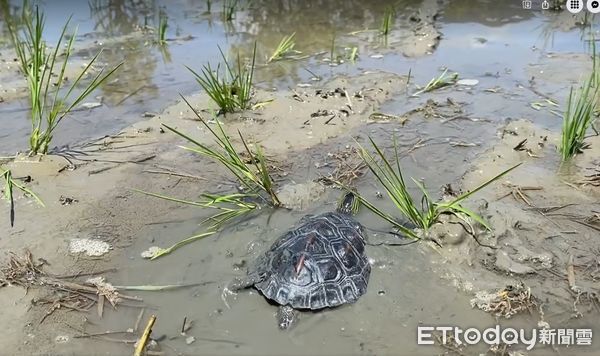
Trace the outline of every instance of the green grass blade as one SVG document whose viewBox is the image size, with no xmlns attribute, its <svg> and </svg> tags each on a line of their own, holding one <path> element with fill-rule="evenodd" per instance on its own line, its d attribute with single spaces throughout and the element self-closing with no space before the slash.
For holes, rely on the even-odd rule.
<svg viewBox="0 0 600 356">
<path fill-rule="evenodd" d="M 279 60 L 283 59 L 285 55 L 292 51 L 295 46 L 294 38 L 296 33 L 295 32 L 290 35 L 284 36 L 278 45 L 273 53 L 266 62 L 271 63 L 272 61 Z"/>
<path fill-rule="evenodd" d="M 474 212 L 464 207 L 459 204 L 454 204 L 456 205 L 452 205 L 451 210 L 459 212 L 464 214 L 465 215 L 470 217 L 477 222 L 483 226 L 489 231 L 493 230 L 492 229 L 490 225 L 480 216 Z"/>
<path fill-rule="evenodd" d="M 442 206 L 451 207 L 456 204 L 458 204 L 468 198 L 474 194 L 502 177 L 521 165 L 522 162 L 509 168 L 483 183 L 474 189 L 459 196 L 450 202 L 446 203 L 440 204 Z"/>
<path fill-rule="evenodd" d="M 25 193 L 33 197 L 34 199 L 40 206 L 45 207 L 45 205 L 43 202 L 34 192 L 27 188 L 17 183 L 16 183 L 13 179 L 12 184 L 24 193 Z"/>
<path fill-rule="evenodd" d="M 9 215 L 11 226 L 12 228 L 14 225 L 15 215 L 14 192 L 14 187 L 20 190 L 25 194 L 32 196 L 40 206 L 45 207 L 43 201 L 32 191 L 24 186 L 17 183 L 12 177 L 12 172 L 9 170 L 4 170 L 1 175 L 4 179 L 4 197 L 9 203 L 10 208 Z"/>
<path fill-rule="evenodd" d="M 119 290 L 136 291 L 167 291 L 196 286 L 203 285 L 206 283 L 194 283 L 192 284 L 185 284 L 163 285 L 141 285 L 119 286 L 116 285 L 113 287 Z"/>
<path fill-rule="evenodd" d="M 217 231 L 209 231 L 200 234 L 189 237 L 183 240 L 178 242 L 171 246 L 165 249 L 161 249 L 154 254 L 150 259 L 153 260 L 161 257 L 171 253 L 176 250 L 184 246 L 197 240 L 199 240 L 212 235 Z"/>
<path fill-rule="evenodd" d="M 180 199 L 163 195 L 132 188 L 131 190 L 135 191 L 135 192 L 162 199 L 170 201 L 184 204 L 188 205 L 204 207 L 203 203 Z"/>
<path fill-rule="evenodd" d="M 2 173 L 5 181 L 4 195 L 6 199 L 9 203 L 9 216 L 11 227 L 14 227 L 15 213 L 14 205 L 13 190 L 13 183 L 10 170 L 8 170 Z"/>
<path fill-rule="evenodd" d="M 395 228 L 408 237 L 415 239 L 420 239 L 417 235 L 413 230 L 408 228 L 403 225 L 396 219 L 392 216 L 384 212 L 375 206 L 366 199 L 360 194 L 356 193 L 357 198 L 359 199 L 361 204 L 363 205 L 372 212 L 381 218 L 388 222 Z"/>
</svg>

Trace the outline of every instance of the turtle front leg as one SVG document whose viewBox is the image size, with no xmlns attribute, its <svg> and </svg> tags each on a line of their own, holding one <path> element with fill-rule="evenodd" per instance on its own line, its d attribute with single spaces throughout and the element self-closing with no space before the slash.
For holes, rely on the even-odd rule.
<svg viewBox="0 0 600 356">
<path fill-rule="evenodd" d="M 256 283 L 255 279 L 247 277 L 248 278 L 240 278 L 236 277 L 224 287 L 220 297 L 228 309 L 230 309 L 230 306 L 227 300 L 228 296 L 236 294 L 237 291 L 243 289 L 250 287 Z"/>
<path fill-rule="evenodd" d="M 286 305 L 287 306 L 280 306 L 277 313 L 276 318 L 277 316 L 278 325 L 281 330 L 286 330 L 290 329 L 297 323 L 299 312 L 291 307 Z"/>
</svg>

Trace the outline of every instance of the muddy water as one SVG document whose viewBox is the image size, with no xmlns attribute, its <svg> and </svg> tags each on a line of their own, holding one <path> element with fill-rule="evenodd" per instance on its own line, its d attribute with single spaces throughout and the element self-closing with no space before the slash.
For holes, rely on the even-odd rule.
<svg viewBox="0 0 600 356">
<path fill-rule="evenodd" d="M 80 25 L 77 54 L 81 60 L 103 47 L 103 61 L 111 65 L 127 60 L 118 80 L 108 84 L 98 92 L 104 103 L 97 109 L 75 112 L 56 135 L 56 145 L 77 143 L 118 130 L 142 119 L 144 112 L 158 112 L 176 100 L 179 92 L 186 94 L 197 91 L 197 86 L 182 65 L 199 68 L 202 63 L 218 61 L 217 43 L 227 51 L 247 53 L 256 39 L 260 55 L 264 59 L 285 33 L 297 32 L 297 48 L 312 56 L 304 60 L 278 63 L 256 69 L 260 87 L 283 89 L 311 81 L 305 66 L 325 80 L 339 74 L 355 74 L 376 69 L 404 75 L 411 71 L 412 83 L 425 83 L 444 66 L 464 77 L 480 80 L 476 87 L 457 87 L 414 98 L 401 94 L 382 104 L 380 111 L 407 117 L 407 123 L 359 125 L 350 132 L 306 150 L 285 153 L 292 165 L 287 181 L 305 182 L 316 177 L 315 163 L 323 161 L 327 153 L 346 147 L 357 135 L 362 143 L 367 133 L 389 149 L 393 133 L 403 148 L 424 144 L 402 159 L 405 170 L 434 189 L 460 179 L 480 152 L 489 148 L 506 119 L 527 118 L 543 127 L 558 128 L 561 121 L 546 110 L 535 110 L 528 104 L 541 100 L 532 88 L 562 102 L 569 86 L 590 63 L 584 58 L 563 57 L 565 52 L 582 52 L 581 29 L 572 27 L 566 15 L 523 11 L 518 3 L 456 1 L 442 4 L 435 24 L 443 38 L 431 48 L 407 45 L 409 20 L 399 21 L 386 46 L 373 34 L 348 35 L 349 32 L 377 27 L 387 4 L 382 2 L 332 1 L 257 1 L 239 11 L 232 23 L 221 22 L 221 3 L 192 2 L 182 1 L 169 2 L 165 10 L 169 17 L 169 57 L 148 43 L 151 37 L 138 30 L 145 22 L 151 25 L 165 3 L 116 1 L 106 8 L 81 3 L 68 8 Z M 484 327 L 497 323 L 492 316 L 470 308 L 471 293 L 458 291 L 451 279 L 439 279 L 445 267 L 427 245 L 389 246 L 369 246 L 368 253 L 374 264 L 368 293 L 356 304 L 322 312 L 302 314 L 298 327 L 286 333 L 277 330 L 272 307 L 256 292 L 244 291 L 229 299 L 229 309 L 220 298 L 223 284 L 244 273 L 244 266 L 305 214 L 332 210 L 338 191 L 331 191 L 301 211 L 267 210 L 213 237 L 197 242 L 153 262 L 141 259 L 140 253 L 152 245 L 167 246 L 197 232 L 202 212 L 173 205 L 172 212 L 137 232 L 122 256 L 110 262 L 120 270 L 106 277 L 116 285 L 205 284 L 176 291 L 151 293 L 129 292 L 143 297 L 147 306 L 145 317 L 154 312 L 159 318 L 153 334 L 167 354 L 435 354 L 444 350 L 416 346 L 416 325 L 458 325 L 464 327 Z M 0 104 L 0 153 L 22 149 L 29 129 L 23 97 Z M 105 311 L 103 320 L 89 314 L 88 333 L 131 328 L 140 310 L 120 306 L 117 312 Z M 60 345 L 60 352 L 86 353 L 91 347 L 104 353 L 129 353 L 129 346 L 86 339 Z M 325 61 L 335 32 L 337 52 L 350 45 L 359 47 L 360 61 L 331 67 Z M 373 243 L 398 240 L 381 232 L 388 228 L 364 210 L 357 218 L 367 226 Z M 57 33 L 65 8 L 47 4 L 50 35 Z M 178 332 L 185 316 L 195 324 L 188 333 L 197 340 L 188 346 Z M 434 2 L 402 2 L 398 13 L 410 13 Z M 373 200 L 378 189 L 373 183 L 362 179 L 357 187 Z M 537 319 L 522 316 L 511 323 L 535 327 Z M 476 272 L 470 276 L 474 281 L 485 274 Z M 379 202 L 385 208 L 392 210 L 388 201 Z M 411 115 L 411 110 L 422 107 L 426 109 Z M 468 351 L 486 351 L 482 346 Z"/>
<path fill-rule="evenodd" d="M 110 277 L 117 284 L 160 284 L 214 282 L 207 285 L 169 293 L 136 293 L 144 298 L 146 303 L 158 309 L 146 311 L 158 314 L 160 319 L 154 331 L 156 336 L 164 334 L 168 337 L 161 345 L 189 354 L 377 354 L 417 353 L 416 326 L 420 323 L 430 324 L 453 323 L 483 326 L 480 313 L 469 308 L 468 296 L 456 293 L 434 273 L 430 266 L 429 252 L 412 244 L 408 247 L 390 246 L 371 246 L 368 252 L 374 263 L 369 292 L 354 305 L 320 313 L 303 313 L 297 327 L 287 334 L 277 329 L 274 315 L 276 308 L 270 305 L 258 293 L 245 291 L 229 301 L 229 310 L 220 299 L 222 285 L 244 271 L 236 267 L 250 261 L 277 237 L 295 223 L 305 212 L 290 213 L 279 210 L 271 214 L 266 211 L 255 218 L 225 231 L 215 238 L 210 238 L 178 251 L 171 256 L 151 262 L 140 259 L 139 252 L 154 244 L 167 245 L 193 233 L 200 218 L 196 217 L 182 223 L 158 224 L 143 230 L 127 250 L 128 259 L 119 263 L 123 268 L 122 272 Z M 103 320 L 93 320 L 103 329 L 118 330 L 127 328 L 136 319 L 138 310 L 123 308 L 117 313 L 108 312 Z M 385 228 L 365 212 L 357 217 L 370 228 L 371 241 L 375 243 L 394 239 L 376 232 Z M 196 337 L 196 342 L 188 346 L 181 337 L 173 340 L 184 317 L 194 321 L 194 328 L 187 334 Z M 334 192 L 307 211 L 311 213 L 322 212 L 334 208 L 325 202 L 335 201 Z M 123 348 L 106 343 L 102 350 L 113 352 L 123 352 Z M 86 344 L 72 344 L 74 352 L 85 350 Z M 186 216 L 178 210 L 164 220 Z"/>
</svg>

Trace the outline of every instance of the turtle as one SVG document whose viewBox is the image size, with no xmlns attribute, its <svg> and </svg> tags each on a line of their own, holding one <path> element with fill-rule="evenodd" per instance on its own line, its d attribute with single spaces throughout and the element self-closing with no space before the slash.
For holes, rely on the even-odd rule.
<svg viewBox="0 0 600 356">
<path fill-rule="evenodd" d="M 254 287 L 266 298 L 279 305 L 277 316 L 279 328 L 283 330 L 291 328 L 297 320 L 298 311 L 307 310 L 315 311 L 355 302 L 367 291 L 371 268 L 365 249 L 367 237 L 364 227 L 352 217 L 359 209 L 359 200 L 354 192 L 348 191 L 342 197 L 336 210 L 316 215 L 307 215 L 301 218 L 298 224 L 274 241 L 270 248 L 260 255 L 244 277 L 235 279 L 222 292 L 233 292 L 246 288 Z"/>
</svg>

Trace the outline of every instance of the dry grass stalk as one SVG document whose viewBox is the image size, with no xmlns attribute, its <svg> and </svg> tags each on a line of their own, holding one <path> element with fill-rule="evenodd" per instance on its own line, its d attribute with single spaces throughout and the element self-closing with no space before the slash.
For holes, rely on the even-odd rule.
<svg viewBox="0 0 600 356">
<path fill-rule="evenodd" d="M 43 288 L 49 292 L 48 296 L 33 301 L 34 304 L 51 304 L 45 315 L 40 322 L 41 323 L 56 310 L 62 307 L 79 311 L 88 311 L 104 298 L 115 307 L 125 299 L 140 302 L 140 298 L 121 294 L 115 287 L 104 281 L 104 277 L 95 277 L 83 282 L 68 281 L 46 273 L 43 269 L 44 262 L 35 262 L 30 251 L 26 249 L 21 256 L 11 252 L 8 263 L 0 269 L 0 287 L 11 285 L 21 286 L 26 289 L 32 288 Z"/>
</svg>

